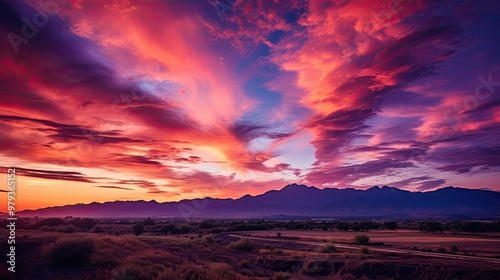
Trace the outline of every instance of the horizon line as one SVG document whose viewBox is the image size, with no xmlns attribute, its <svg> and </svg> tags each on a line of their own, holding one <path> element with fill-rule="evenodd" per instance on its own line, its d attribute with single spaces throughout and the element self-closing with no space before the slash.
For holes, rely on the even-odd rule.
<svg viewBox="0 0 500 280">
<path fill-rule="evenodd" d="M 169 201 L 159 202 L 154 199 L 147 201 L 149 200 L 138 199 L 140 200 L 118 200 L 99 202 L 95 201 L 84 203 L 84 202 L 73 204 L 58 205 L 45 207 L 34 209 L 25 209 L 16 212 L 35 211 L 53 208 L 69 206 L 85 205 L 94 204 L 92 203 L 101 204 L 117 202 L 138 202 L 142 201 L 145 202 L 168 203 L 177 203 L 185 201 L 189 201 L 205 199 L 224 200 L 237 200 L 247 196 L 254 197 L 260 196 L 270 192 L 277 191 L 281 191 L 290 186 L 296 185 L 297 186 L 302 186 L 308 188 L 313 188 L 319 190 L 331 189 L 342 190 L 352 190 L 365 192 L 376 188 L 380 189 L 387 188 L 395 189 L 406 192 L 415 193 L 424 193 L 433 192 L 449 188 L 470 190 L 487 191 L 495 192 L 500 194 L 500 192 L 488 189 L 478 189 L 466 188 L 462 187 L 448 186 L 431 190 L 422 190 L 414 191 L 401 189 L 401 188 L 384 185 L 381 187 L 377 185 L 366 189 L 359 189 L 351 187 L 346 188 L 330 187 L 319 188 L 313 185 L 309 186 L 304 184 L 292 183 L 286 185 L 280 189 L 272 189 L 264 192 L 257 195 L 253 195 L 247 194 L 237 198 L 216 198 L 207 196 L 180 200 L 174 201 Z M 0 213 L 4 214 L 4 212 L 0 212 Z"/>
</svg>

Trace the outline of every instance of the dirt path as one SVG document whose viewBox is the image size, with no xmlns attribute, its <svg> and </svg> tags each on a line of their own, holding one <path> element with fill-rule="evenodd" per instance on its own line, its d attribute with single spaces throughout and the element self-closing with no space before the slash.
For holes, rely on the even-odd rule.
<svg viewBox="0 0 500 280">
<path fill-rule="evenodd" d="M 389 253 L 402 254 L 409 254 L 428 257 L 443 258 L 449 259 L 466 260 L 487 262 L 500 264 L 500 259 L 484 257 L 472 256 L 449 254 L 430 252 L 425 252 L 413 250 L 398 249 L 392 248 L 383 248 L 375 246 L 368 246 L 369 250 L 373 251 Z M 258 240 L 270 242 L 289 242 L 308 245 L 319 246 L 325 242 L 316 242 L 308 241 L 292 240 L 272 238 L 258 237 L 246 236 L 234 234 L 229 234 L 229 236 L 233 237 L 250 239 L 254 240 Z M 353 245 L 349 245 L 337 243 L 334 243 L 336 247 L 340 249 L 355 250 L 359 251 L 361 246 Z"/>
</svg>

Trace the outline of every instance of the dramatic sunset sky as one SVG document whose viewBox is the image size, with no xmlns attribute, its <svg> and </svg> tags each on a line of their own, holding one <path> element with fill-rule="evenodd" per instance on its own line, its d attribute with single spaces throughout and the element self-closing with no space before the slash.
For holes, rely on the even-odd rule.
<svg viewBox="0 0 500 280">
<path fill-rule="evenodd" d="M 1 199 L 6 202 L 7 166 L 17 167 L 17 210 L 57 205 L 122 200 L 145 200 L 170 201 L 198 197 L 239 197 L 247 193 L 254 195 L 292 183 L 326 187 L 367 189 L 375 185 L 387 185 L 414 191 L 426 191 L 447 186 L 500 190 L 500 1 L 390 1 L 243 1 L 239 0 L 159 1 L 148 0 L 128 1 L 27 0 L 0 2 L 0 135 Z M 0 211 L 5 211 L 6 203 L 1 203 Z"/>
</svg>

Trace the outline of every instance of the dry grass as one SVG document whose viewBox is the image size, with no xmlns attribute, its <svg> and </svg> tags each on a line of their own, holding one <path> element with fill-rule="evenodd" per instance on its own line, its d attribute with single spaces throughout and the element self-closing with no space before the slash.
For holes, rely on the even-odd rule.
<svg viewBox="0 0 500 280">
<path fill-rule="evenodd" d="M 273 275 L 272 280 L 285 280 L 292 279 L 289 277 L 291 277 L 288 273 L 284 272 L 278 272 Z"/>
<path fill-rule="evenodd" d="M 150 272 L 146 270 L 142 267 L 137 264 L 133 263 L 124 263 L 117 268 L 112 271 L 112 279 L 119 280 L 128 280 L 132 279 L 137 280 L 147 280 L 152 279 L 152 276 Z"/>
<path fill-rule="evenodd" d="M 320 246 L 318 250 L 321 253 L 332 253 L 337 252 L 337 248 L 333 243 L 329 242 Z"/>
<path fill-rule="evenodd" d="M 491 264 L 470 263 L 466 266 L 458 265 L 456 260 L 442 260 L 408 256 L 395 254 L 389 257 L 374 250 L 368 255 L 360 249 L 344 249 L 339 253 L 326 254 L 332 250 L 329 243 L 323 244 L 325 254 L 318 253 L 314 244 L 302 244 L 291 241 L 248 240 L 244 238 L 230 243 L 235 238 L 222 234 L 216 238 L 205 236 L 191 240 L 191 236 L 198 236 L 198 232 L 182 237 L 145 235 L 137 237 L 131 233 L 125 236 L 112 236 L 104 234 L 86 233 L 75 233 L 71 234 L 58 232 L 27 231 L 19 230 L 18 235 L 21 244 L 28 244 L 29 250 L 23 252 L 27 259 L 36 260 L 42 264 L 35 269 L 48 272 L 42 279 L 94 279 L 98 280 L 121 279 L 149 279 L 153 280 L 168 279 L 189 279 L 212 280 L 237 279 L 292 279 L 309 279 L 320 277 L 331 279 L 453 279 L 457 275 L 463 279 L 496 279 L 488 276 L 500 272 Z M 50 251 L 66 252 L 63 248 L 85 248 L 77 253 L 86 252 L 86 241 L 92 243 L 92 250 L 84 257 L 76 261 L 69 261 L 71 268 L 64 268 L 48 265 Z M 324 240 L 333 238 L 336 233 L 321 232 Z M 205 245 L 207 237 L 217 244 L 230 244 L 219 246 Z M 436 244 L 436 249 L 441 246 L 452 251 L 446 244 Z M 27 268 L 32 264 L 20 263 L 19 267 Z M 431 261 L 432 266 L 421 266 Z M 72 240 L 72 245 L 66 244 L 67 240 Z M 377 233 L 370 231 L 370 238 Z M 288 237 L 292 233 L 288 231 L 284 235 Z M 41 262 L 40 256 L 44 257 L 45 263 Z M 459 243 L 461 255 L 463 245 Z M 270 233 L 271 239 L 278 239 Z M 43 246 L 48 247 L 41 253 Z M 58 263 L 51 260 L 51 264 Z"/>
<path fill-rule="evenodd" d="M 51 264 L 63 266 L 73 266 L 84 265 L 88 263 L 91 257 L 95 250 L 94 240 L 90 238 L 65 237 L 58 240 L 54 243 L 50 245 L 44 250 L 43 254 L 47 261 Z"/>
<path fill-rule="evenodd" d="M 249 252 L 254 250 L 255 249 L 255 245 L 248 239 L 244 238 L 237 241 L 233 242 L 228 245 L 229 247 L 229 248 L 240 251 L 244 251 Z"/>
<path fill-rule="evenodd" d="M 370 240 L 369 236 L 365 234 L 359 234 L 355 236 L 354 239 L 356 243 L 365 245 L 368 244 L 369 244 L 369 240 Z"/>
<path fill-rule="evenodd" d="M 215 263 L 209 265 L 205 268 L 201 266 L 191 265 L 185 265 L 179 266 L 175 268 L 168 268 L 159 274 L 156 279 L 159 280 L 173 280 L 177 279 L 190 280 L 238 280 L 243 279 L 239 274 L 235 273 L 229 265 L 220 263 Z"/>
<path fill-rule="evenodd" d="M 478 236 L 463 234 L 427 234 L 413 230 L 374 230 L 369 232 L 370 243 L 382 243 L 400 248 L 410 247 L 429 248 L 435 251 L 440 247 L 450 248 L 450 246 L 455 245 L 459 247 L 461 252 L 466 251 L 473 252 L 479 255 L 492 256 L 500 255 L 499 244 L 500 246 L 500 238 L 498 234 L 492 233 L 488 235 Z M 360 232 L 350 231 L 318 231 L 288 230 L 284 232 L 281 230 L 271 230 L 267 231 L 252 231 L 252 236 L 256 237 L 275 236 L 277 232 L 281 232 L 288 238 L 298 238 L 301 240 L 310 240 L 315 241 L 328 240 L 335 243 L 351 243 L 354 238 Z"/>
</svg>

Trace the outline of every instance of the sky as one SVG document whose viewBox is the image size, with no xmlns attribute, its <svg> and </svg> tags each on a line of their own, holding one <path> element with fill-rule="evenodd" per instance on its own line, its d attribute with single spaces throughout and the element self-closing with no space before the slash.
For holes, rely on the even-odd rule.
<svg viewBox="0 0 500 280">
<path fill-rule="evenodd" d="M 500 151 L 500 3 L 496 1 L 384 1 L 244 1 L 238 0 L 160 1 L 146 0 L 128 1 L 27 0 L 0 2 L 0 161 L 1 198 L 7 199 L 7 167 L 16 167 L 16 210 L 69 204 L 125 200 L 174 201 L 199 197 L 237 198 L 247 194 L 255 195 L 293 183 L 325 187 L 367 189 L 376 185 L 387 185 L 411 191 L 429 191 L 448 186 L 499 191 Z"/>
</svg>

